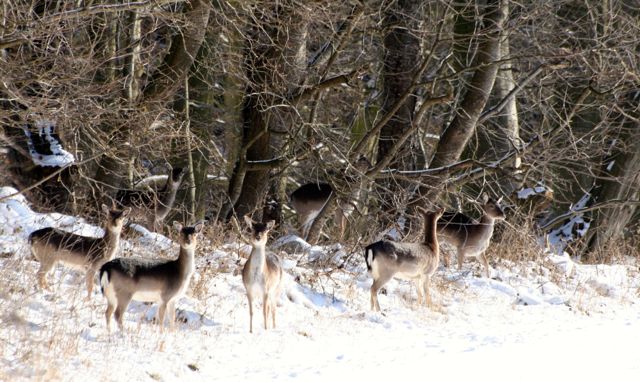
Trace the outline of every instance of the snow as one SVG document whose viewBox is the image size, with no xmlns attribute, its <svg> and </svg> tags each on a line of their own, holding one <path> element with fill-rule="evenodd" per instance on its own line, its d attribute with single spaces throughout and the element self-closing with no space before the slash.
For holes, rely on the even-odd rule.
<svg viewBox="0 0 640 382">
<path fill-rule="evenodd" d="M 256 314 L 255 334 L 248 334 L 248 308 L 239 271 L 251 248 L 243 243 L 229 242 L 214 247 L 205 237 L 200 241 L 195 274 L 188 295 L 177 302 L 178 329 L 160 333 L 153 319 L 158 306 L 132 302 L 125 316 L 125 332 L 106 333 L 104 318 L 106 303 L 98 289 L 90 301 L 84 301 L 83 275 L 60 266 L 48 277 L 54 286 L 50 292 L 37 289 L 34 276 L 39 264 L 28 254 L 27 233 L 48 224 L 87 234 L 100 234 L 100 229 L 73 216 L 35 213 L 21 194 L 0 201 L 0 263 L 3 270 L 0 285 L 0 380 L 140 380 L 265 381 L 388 380 L 444 378 L 502 381 L 578 380 L 636 380 L 640 367 L 635 349 L 640 342 L 638 293 L 640 282 L 637 263 L 610 265 L 586 265 L 574 262 L 567 254 L 546 253 L 537 261 L 511 263 L 503 259 L 494 265 L 494 279 L 478 277 L 480 265 L 469 259 L 462 270 L 439 269 L 432 290 L 434 308 L 416 307 L 416 294 L 412 283 L 391 279 L 380 298 L 383 314 L 369 311 L 370 278 L 366 272 L 360 246 L 352 249 L 342 245 L 312 246 L 292 234 L 279 239 L 277 250 L 285 263 L 285 289 L 277 309 L 278 329 L 264 331 L 261 314 Z M 122 240 L 126 254 L 175 257 L 178 246 L 169 238 L 133 225 L 135 232 Z M 0 197 L 15 194 L 15 190 L 7 187 L 0 188 Z"/>
<path fill-rule="evenodd" d="M 533 188 L 523 188 L 517 192 L 517 197 L 520 199 L 527 199 L 532 196 L 535 195 L 547 192 L 548 190 L 546 187 L 542 186 L 537 186 Z"/>
<path fill-rule="evenodd" d="M 29 151 L 33 162 L 37 165 L 45 167 L 65 167 L 74 163 L 75 161 L 75 157 L 63 148 L 59 140 L 54 137 L 55 122 L 46 120 L 39 120 L 35 123 L 38 130 L 38 135 L 40 139 L 44 139 L 48 144 L 51 154 L 45 154 L 37 152 L 33 142 L 33 138 L 31 133 L 25 126 L 23 129 L 28 139 L 27 139 Z"/>
<path fill-rule="evenodd" d="M 577 213 L 570 218 L 567 222 L 558 228 L 550 232 L 548 236 L 551 247 L 557 252 L 561 252 L 570 243 L 576 240 L 576 236 L 583 237 L 587 232 L 590 226 L 590 222 L 585 220 L 583 213 Z M 570 207 L 570 211 L 578 211 L 585 208 L 592 195 L 586 192 L 578 202 Z"/>
</svg>

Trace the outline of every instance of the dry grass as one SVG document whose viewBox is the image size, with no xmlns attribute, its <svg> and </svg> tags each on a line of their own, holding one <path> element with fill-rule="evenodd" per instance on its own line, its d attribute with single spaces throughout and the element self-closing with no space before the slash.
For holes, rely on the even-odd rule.
<svg viewBox="0 0 640 382">
<path fill-rule="evenodd" d="M 507 260 L 515 263 L 529 261 L 538 261 L 543 257 L 545 248 L 545 243 L 534 234 L 534 223 L 530 220 L 524 220 L 517 225 L 513 225 L 508 222 L 501 222 L 497 223 L 491 244 L 487 250 L 488 259 L 499 260 L 497 259 Z"/>
</svg>

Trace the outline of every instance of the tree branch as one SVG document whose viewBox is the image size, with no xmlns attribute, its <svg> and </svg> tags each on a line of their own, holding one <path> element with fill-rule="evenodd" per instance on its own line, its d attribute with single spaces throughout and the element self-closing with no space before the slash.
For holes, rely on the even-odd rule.
<svg viewBox="0 0 640 382">
<path fill-rule="evenodd" d="M 397 153 L 407 140 L 419 127 L 419 123 L 413 123 L 411 127 L 407 129 L 403 133 L 389 150 L 383 159 L 378 162 L 375 166 L 366 172 L 366 177 L 375 177 L 381 173 L 385 167 L 389 165 Z M 450 102 L 453 98 L 453 92 L 451 91 L 447 95 L 431 98 L 424 101 L 419 110 L 426 110 L 426 108 L 439 104 Z"/>
<path fill-rule="evenodd" d="M 554 218 L 539 228 L 544 230 L 548 228 L 556 226 L 560 222 L 570 217 L 578 215 L 583 213 L 619 205 L 640 205 L 640 201 L 636 200 L 630 200 L 614 199 L 595 204 L 591 206 L 576 210 L 570 211 L 566 213 L 560 215 Z"/>
<path fill-rule="evenodd" d="M 203 41 L 208 23 L 210 10 L 208 4 L 203 0 L 192 0 L 189 6 L 185 8 L 184 13 L 185 18 L 192 24 L 186 26 L 182 34 L 178 34 L 174 37 L 171 45 L 171 49 L 164 62 L 154 73 L 143 93 L 142 98 L 146 101 L 163 100 L 167 95 L 172 94 L 183 84 L 184 78 L 187 74 Z"/>
<path fill-rule="evenodd" d="M 300 102 L 304 101 L 308 99 L 318 92 L 325 89 L 331 88 L 338 85 L 347 84 L 362 71 L 362 68 L 357 68 L 346 74 L 340 75 L 326 79 L 312 86 L 304 88 L 297 94 L 289 99 L 290 104 L 296 104 Z"/>
<path fill-rule="evenodd" d="M 499 103 L 483 113 L 481 115 L 477 123 L 480 124 L 484 123 L 487 120 L 501 111 L 511 100 L 518 93 L 532 80 L 544 70 L 544 64 L 541 64 L 521 82 L 514 87 Z"/>
</svg>

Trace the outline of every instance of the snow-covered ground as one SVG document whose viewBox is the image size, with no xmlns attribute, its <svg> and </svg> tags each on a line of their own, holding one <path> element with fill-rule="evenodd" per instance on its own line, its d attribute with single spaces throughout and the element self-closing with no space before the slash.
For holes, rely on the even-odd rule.
<svg viewBox="0 0 640 382">
<path fill-rule="evenodd" d="M 160 333 L 152 321 L 157 307 L 133 302 L 125 316 L 126 331 L 107 334 L 104 318 L 106 302 L 97 287 L 93 298 L 86 303 L 82 275 L 59 265 L 49 279 L 54 288 L 45 293 L 36 287 L 35 274 L 39 264 L 29 255 L 26 239 L 31 231 L 49 224 L 87 235 L 99 235 L 101 230 L 75 217 L 33 212 L 23 196 L 1 199 L 16 192 L 7 186 L 0 189 L 0 380 L 197 380 L 246 381 L 289 380 L 296 381 L 333 380 L 468 379 L 500 381 L 581 380 L 636 381 L 640 371 L 640 358 L 636 349 L 640 341 L 639 273 L 635 261 L 616 266 L 575 264 L 567 255 L 543 255 L 539 260 L 526 263 L 494 262 L 493 279 L 479 277 L 479 264 L 470 259 L 462 272 L 442 268 L 437 275 L 433 309 L 417 307 L 415 290 L 410 283 L 392 280 L 380 298 L 383 313 L 372 313 L 369 308 L 369 279 L 358 247 L 354 255 L 340 245 L 313 247 L 294 237 L 279 239 L 286 269 L 286 289 L 278 308 L 278 329 L 263 331 L 261 314 L 256 314 L 255 334 L 248 334 L 248 308 L 239 272 L 247 247 L 240 243 L 227 243 L 215 249 L 206 236 L 200 242 L 196 270 L 189 295 L 178 302 L 180 324 L 175 331 Z M 177 245 L 138 226 L 137 233 L 123 241 L 124 254 L 176 257 Z M 347 258 L 351 259 L 343 269 L 335 267 Z"/>
</svg>

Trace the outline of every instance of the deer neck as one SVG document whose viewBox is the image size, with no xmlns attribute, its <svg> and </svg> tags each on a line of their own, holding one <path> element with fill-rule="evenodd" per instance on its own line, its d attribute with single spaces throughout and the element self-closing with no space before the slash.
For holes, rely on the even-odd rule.
<svg viewBox="0 0 640 382">
<path fill-rule="evenodd" d="M 437 236 L 437 223 L 434 215 L 430 215 L 425 218 L 425 229 L 424 244 L 430 247 L 434 254 L 439 255 L 439 246 Z"/>
<path fill-rule="evenodd" d="M 488 231 L 493 232 L 495 220 L 494 218 L 485 213 L 481 218 L 480 221 L 481 229 L 484 230 Z"/>
<path fill-rule="evenodd" d="M 258 270 L 263 268 L 266 264 L 266 244 L 254 244 L 252 252 L 250 256 L 250 262 L 251 260 L 250 267 L 254 270 Z"/>
<path fill-rule="evenodd" d="M 107 225 L 103 228 L 105 233 L 102 239 L 103 243 L 104 243 L 104 247 L 106 258 L 112 258 L 115 254 L 118 248 L 120 239 L 121 229 L 112 228 Z"/>
<path fill-rule="evenodd" d="M 188 275 L 192 273 L 195 268 L 194 264 L 195 250 L 194 246 L 189 246 L 181 245 L 179 253 L 178 262 L 181 271 L 184 275 Z"/>
<path fill-rule="evenodd" d="M 159 202 L 156 207 L 156 211 L 162 212 L 167 211 L 171 208 L 175 200 L 178 188 L 179 188 L 179 184 L 168 181 L 168 182 L 164 189 L 160 194 L 158 202 Z"/>
</svg>

